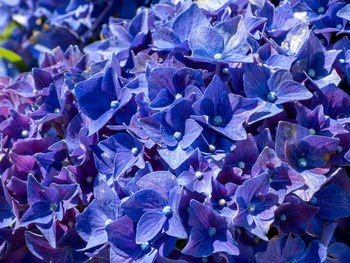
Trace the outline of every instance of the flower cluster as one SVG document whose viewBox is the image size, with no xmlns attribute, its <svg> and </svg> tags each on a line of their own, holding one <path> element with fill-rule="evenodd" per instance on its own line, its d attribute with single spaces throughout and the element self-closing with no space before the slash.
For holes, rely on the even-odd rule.
<svg viewBox="0 0 350 263">
<path fill-rule="evenodd" d="M 26 16 L 27 21 L 44 14 L 55 30 L 75 33 L 82 39 L 74 43 L 66 34 L 52 35 L 43 30 L 42 42 L 49 48 L 51 44 L 63 41 L 64 45 L 46 53 L 39 49 L 40 65 L 14 77 L 0 76 L 0 262 L 50 262 L 57 263 L 82 262 L 141 263 L 202 262 L 233 263 L 350 263 L 350 179 L 347 173 L 350 162 L 350 42 L 347 35 L 350 31 L 350 5 L 341 0 L 243 0 L 77 1 L 30 1 L 0 0 L 0 31 L 11 17 Z M 97 29 L 101 40 L 92 41 Z M 100 27 L 106 16 L 110 16 L 106 24 Z M 111 16 L 117 13 L 130 19 Z"/>
</svg>

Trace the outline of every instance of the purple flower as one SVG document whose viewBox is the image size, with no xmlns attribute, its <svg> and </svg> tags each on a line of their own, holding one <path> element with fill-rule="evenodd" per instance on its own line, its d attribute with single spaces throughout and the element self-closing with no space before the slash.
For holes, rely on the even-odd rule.
<svg viewBox="0 0 350 263">
<path fill-rule="evenodd" d="M 125 107 L 130 100 L 132 96 L 131 92 L 126 88 L 122 88 L 117 76 L 115 74 L 112 67 L 109 67 L 103 76 L 94 77 L 85 81 L 78 83 L 75 87 L 75 91 L 79 105 L 83 113 L 87 115 L 90 119 L 89 128 L 89 133 L 90 135 L 98 131 L 116 114 L 123 115 L 122 108 Z M 99 102 L 95 104 L 90 104 L 92 100 Z"/>
<path fill-rule="evenodd" d="M 228 93 L 224 90 L 224 86 L 220 78 L 216 75 L 206 90 L 201 100 L 196 102 L 193 106 L 196 114 L 195 119 L 196 120 L 206 124 L 215 131 L 220 133 L 233 140 L 243 140 L 247 137 L 246 132 L 243 126 L 244 120 L 242 117 L 233 115 L 233 110 Z"/>
<path fill-rule="evenodd" d="M 187 159 L 186 164 L 178 169 L 185 170 L 178 176 L 178 183 L 186 187 L 186 189 L 200 193 L 204 193 L 209 195 L 211 192 L 211 180 L 215 172 L 215 171 L 211 166 L 209 161 L 203 156 L 199 150 L 197 150 Z"/>
<path fill-rule="evenodd" d="M 175 187 L 170 192 L 167 200 L 157 192 L 151 189 L 146 189 L 138 191 L 124 202 L 122 203 L 122 207 L 125 214 L 133 220 L 137 222 L 136 235 L 136 243 L 141 244 L 149 241 L 156 237 L 162 230 L 168 235 L 180 238 L 186 238 L 187 234 L 183 226 L 180 218 L 178 212 L 179 203 L 182 196 L 182 192 L 181 188 Z"/>
<path fill-rule="evenodd" d="M 200 25 L 193 30 L 189 36 L 189 46 L 192 51 L 191 58 L 196 61 L 201 61 L 213 63 L 222 62 L 252 62 L 251 48 L 247 40 L 248 36 L 245 30 L 244 21 L 240 15 L 229 20 L 218 23 L 213 27 L 205 25 Z"/>
<path fill-rule="evenodd" d="M 293 80 L 290 72 L 286 70 L 279 70 L 273 73 L 266 67 L 253 64 L 247 64 L 245 68 L 244 79 L 244 92 L 248 98 L 258 98 L 265 101 L 265 105 L 251 116 L 249 122 L 252 123 L 273 116 L 282 112 L 283 108 L 281 104 L 294 101 L 311 99 L 312 95 L 303 85 Z"/>
<path fill-rule="evenodd" d="M 294 17 L 293 11 L 290 3 L 286 3 L 279 5 L 276 9 L 273 4 L 267 1 L 264 6 L 262 10 L 259 12 L 259 16 L 267 18 L 266 27 L 267 31 L 269 35 L 275 38 L 282 36 L 287 32 L 297 25 L 300 21 Z"/>
<path fill-rule="evenodd" d="M 267 173 L 264 173 L 246 181 L 236 190 L 234 198 L 235 198 L 238 209 L 237 213 L 232 221 L 238 226 L 241 226 L 245 228 L 250 232 L 267 241 L 267 234 L 270 225 L 274 219 L 274 212 L 277 208 L 276 205 L 278 201 L 278 197 L 275 193 L 269 192 L 269 177 Z"/>
<path fill-rule="evenodd" d="M 73 229 L 69 229 L 60 239 L 57 243 L 57 247 L 55 248 L 51 247 L 49 243 L 40 235 L 27 231 L 25 234 L 26 241 L 30 252 L 40 259 L 44 261 L 52 262 L 56 263 L 63 262 L 72 262 L 70 261 L 79 262 L 84 262 L 88 260 L 88 256 L 86 256 L 84 251 L 81 251 L 85 244 L 83 240 L 78 236 L 77 232 Z"/>
<path fill-rule="evenodd" d="M 47 187 L 38 182 L 31 174 L 28 178 L 28 202 L 30 206 L 26 212 L 21 219 L 21 225 L 24 226 L 34 223 L 43 224 L 47 224 L 51 222 L 51 220 L 62 220 L 63 216 L 67 209 L 75 206 L 70 202 L 79 191 L 79 186 L 75 184 L 69 185 L 63 185 L 51 184 L 50 187 Z"/>
<path fill-rule="evenodd" d="M 233 239 L 228 227 L 226 220 L 217 213 L 217 212 L 193 199 L 190 203 L 190 210 L 189 225 L 192 227 L 188 243 L 182 251 L 183 253 L 197 257 L 205 257 L 217 252 L 225 252 L 230 255 L 237 255 L 239 252 L 237 244 Z"/>
<path fill-rule="evenodd" d="M 300 81 L 304 80 L 307 76 L 317 87 L 321 88 L 331 83 L 335 83 L 338 84 L 340 80 L 336 72 L 332 70 L 332 66 L 337 56 L 341 52 L 338 50 L 328 50 L 323 46 L 321 41 L 317 37 L 314 33 L 310 33 L 310 36 L 307 43 L 305 47 L 296 60 L 295 64 L 291 68 L 293 75 L 294 79 Z"/>
<path fill-rule="evenodd" d="M 322 263 L 326 258 L 326 247 L 322 243 L 317 240 L 312 240 L 307 249 L 304 241 L 299 237 L 292 237 L 290 234 L 287 238 L 287 236 L 272 239 L 268 244 L 267 250 L 264 252 L 260 252 L 256 254 L 257 263 L 265 263 L 272 262 L 270 263 L 289 262 L 300 262 L 304 263 L 311 262 L 317 262 Z"/>
<path fill-rule="evenodd" d="M 286 163 L 280 160 L 277 156 L 273 149 L 266 147 L 260 154 L 253 167 L 251 173 L 253 177 L 257 176 L 267 171 L 270 179 L 270 187 L 276 191 L 278 195 L 280 200 L 284 200 L 284 196 L 304 186 L 304 178 L 296 171 Z"/>
<path fill-rule="evenodd" d="M 159 27 L 154 34 L 154 45 L 156 49 L 163 50 L 173 50 L 171 49 L 186 47 L 185 43 L 188 39 L 191 32 L 200 26 L 210 26 L 209 21 L 198 6 L 197 4 L 192 4 L 189 8 L 180 14 L 173 22 L 171 27 Z"/>
<path fill-rule="evenodd" d="M 152 70 L 148 79 L 148 95 L 151 101 L 150 106 L 154 108 L 166 107 L 170 105 L 180 98 L 185 98 L 185 99 L 194 93 L 197 100 L 202 96 L 202 90 L 204 89 L 204 85 L 202 73 L 200 70 L 194 70 L 190 68 L 183 68 L 179 69 L 173 68 L 156 68 Z"/>
<path fill-rule="evenodd" d="M 107 183 L 101 180 L 94 188 L 94 194 L 95 198 L 85 210 L 84 212 L 76 216 L 77 222 L 76 227 L 77 231 L 81 238 L 87 242 L 86 249 L 94 247 L 105 244 L 107 242 L 107 238 L 106 227 L 110 224 L 118 219 L 120 212 L 119 206 L 120 202 L 119 198 L 115 192 L 107 184 Z"/>
</svg>

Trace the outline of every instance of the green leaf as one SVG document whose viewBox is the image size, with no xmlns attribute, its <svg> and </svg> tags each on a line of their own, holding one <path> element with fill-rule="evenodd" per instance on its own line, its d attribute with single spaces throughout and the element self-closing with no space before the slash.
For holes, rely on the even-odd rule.
<svg viewBox="0 0 350 263">
<path fill-rule="evenodd" d="M 0 43 L 1 43 L 6 40 L 10 38 L 14 28 L 19 25 L 13 21 L 0 33 Z"/>
<path fill-rule="evenodd" d="M 24 61 L 23 61 L 21 56 L 10 50 L 4 48 L 0 48 L 0 59 L 3 58 L 4 58 L 8 60 L 14 64 L 19 70 L 23 72 L 28 71 L 28 67 Z"/>
</svg>

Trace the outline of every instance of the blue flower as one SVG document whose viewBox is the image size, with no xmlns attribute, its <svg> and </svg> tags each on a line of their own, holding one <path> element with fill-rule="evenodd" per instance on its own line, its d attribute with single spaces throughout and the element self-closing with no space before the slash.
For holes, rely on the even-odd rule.
<svg viewBox="0 0 350 263">
<path fill-rule="evenodd" d="M 89 128 L 89 135 L 99 131 L 115 114 L 123 114 L 121 109 L 126 106 L 131 99 L 132 95 L 130 91 L 126 88 L 122 88 L 117 76 L 115 74 L 112 67 L 109 67 L 103 76 L 94 77 L 85 81 L 78 83 L 75 87 L 75 91 L 79 105 L 83 113 L 87 115 L 90 119 Z M 92 104 L 91 101 L 96 101 L 97 103 Z"/>
<path fill-rule="evenodd" d="M 205 257 L 217 252 L 224 252 L 230 255 L 238 255 L 239 251 L 236 243 L 233 239 L 228 227 L 227 221 L 214 210 L 202 204 L 195 200 L 191 200 L 190 205 L 190 210 L 189 225 L 192 227 L 188 243 L 182 251 L 183 253 L 197 257 Z"/>
<path fill-rule="evenodd" d="M 157 192 L 151 189 L 145 189 L 137 192 L 122 203 L 122 207 L 125 214 L 137 223 L 136 234 L 136 243 L 141 244 L 145 242 L 148 242 L 154 238 L 163 230 L 167 234 L 179 238 L 187 238 L 187 234 L 183 226 L 178 213 L 179 203 L 182 196 L 182 190 L 175 186 L 170 192 L 167 200 Z"/>
</svg>

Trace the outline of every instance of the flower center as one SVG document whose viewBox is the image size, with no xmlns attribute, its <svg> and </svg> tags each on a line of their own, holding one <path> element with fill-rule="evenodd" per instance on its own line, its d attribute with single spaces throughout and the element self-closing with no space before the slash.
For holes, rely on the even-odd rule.
<svg viewBox="0 0 350 263">
<path fill-rule="evenodd" d="M 138 148 L 134 147 L 131 149 L 131 153 L 135 156 L 137 155 L 139 151 Z"/>
<path fill-rule="evenodd" d="M 70 161 L 66 158 L 66 159 L 62 161 L 62 166 L 64 167 L 68 167 L 70 165 Z"/>
<path fill-rule="evenodd" d="M 280 217 L 281 222 L 282 221 L 286 221 L 286 219 L 287 219 L 285 214 L 282 214 Z"/>
<path fill-rule="evenodd" d="M 341 146 L 337 146 L 336 151 L 339 153 L 343 151 L 343 147 Z"/>
<path fill-rule="evenodd" d="M 317 10 L 318 14 L 324 14 L 325 13 L 325 9 L 322 5 L 320 8 L 319 6 Z"/>
<path fill-rule="evenodd" d="M 112 102 L 111 100 L 110 106 L 111 108 L 116 109 L 119 105 L 120 104 L 118 100 L 113 100 Z"/>
<path fill-rule="evenodd" d="M 337 24 L 336 27 L 339 31 L 340 30 L 343 28 L 343 25 L 341 24 Z"/>
<path fill-rule="evenodd" d="M 59 109 L 61 108 L 55 108 L 54 111 L 55 114 L 59 114 L 61 110 Z"/>
<path fill-rule="evenodd" d="M 316 133 L 316 131 L 312 128 L 310 128 L 309 131 L 311 135 L 315 135 Z"/>
<path fill-rule="evenodd" d="M 66 254 L 70 254 L 71 252 L 71 248 L 69 247 L 65 247 L 64 250 L 65 255 Z"/>
<path fill-rule="evenodd" d="M 180 141 L 182 137 L 182 133 L 177 131 L 176 131 L 173 136 L 174 136 L 174 138 L 178 141 Z"/>
<path fill-rule="evenodd" d="M 247 208 L 248 212 L 249 214 L 250 212 L 250 214 L 255 212 L 256 207 L 255 204 L 250 204 L 250 206 L 249 204 Z"/>
<path fill-rule="evenodd" d="M 229 72 L 229 68 L 223 68 L 222 70 L 222 74 L 227 75 Z"/>
<path fill-rule="evenodd" d="M 301 168 L 305 168 L 307 165 L 307 160 L 304 158 L 300 158 L 298 161 L 298 166 Z"/>
<path fill-rule="evenodd" d="M 195 175 L 197 179 L 198 181 L 199 179 L 199 181 L 203 179 L 203 173 L 200 171 L 196 171 Z"/>
<path fill-rule="evenodd" d="M 51 203 L 49 207 L 49 209 L 51 212 L 55 212 L 56 211 L 58 206 L 56 205 L 58 204 L 52 203 Z"/>
<path fill-rule="evenodd" d="M 241 161 L 241 162 L 238 163 L 238 167 L 241 169 L 244 169 L 245 167 L 245 163 Z"/>
<path fill-rule="evenodd" d="M 223 120 L 222 116 L 218 115 L 214 117 L 213 120 L 213 124 L 216 126 L 221 126 L 223 124 Z"/>
<path fill-rule="evenodd" d="M 310 201 L 310 203 L 315 204 L 317 203 L 317 198 L 316 197 L 312 197 Z"/>
<path fill-rule="evenodd" d="M 308 72 L 308 74 L 310 78 L 314 78 L 316 75 L 316 74 L 315 70 L 311 69 L 309 69 Z"/>
<path fill-rule="evenodd" d="M 86 178 L 86 181 L 89 183 L 91 183 L 93 179 L 91 176 L 90 176 Z"/>
<path fill-rule="evenodd" d="M 29 136 L 29 132 L 27 130 L 23 130 L 21 133 L 21 135 L 23 138 L 27 138 Z"/>
<path fill-rule="evenodd" d="M 142 250 L 146 250 L 149 249 L 150 245 L 149 242 L 145 241 L 147 242 L 145 242 L 140 245 Z"/>
<path fill-rule="evenodd" d="M 218 203 L 219 203 L 220 206 L 225 206 L 226 204 L 226 200 L 224 199 L 220 199 Z"/>
<path fill-rule="evenodd" d="M 211 237 L 215 235 L 216 234 L 216 230 L 215 227 L 211 227 L 208 231 L 209 236 L 211 236 Z"/>
<path fill-rule="evenodd" d="M 216 146 L 211 144 L 209 146 L 209 151 L 213 153 L 214 152 L 216 151 Z"/>
<path fill-rule="evenodd" d="M 175 99 L 178 99 L 183 97 L 182 94 L 178 93 L 175 95 Z"/>
<path fill-rule="evenodd" d="M 107 219 L 105 222 L 105 226 L 106 226 L 112 223 L 113 221 L 111 219 Z"/>
<path fill-rule="evenodd" d="M 171 207 L 169 206 L 165 206 L 162 211 L 163 213 L 166 217 L 170 217 L 171 216 L 173 212 Z"/>
<path fill-rule="evenodd" d="M 224 56 L 220 53 L 216 53 L 214 56 L 214 59 L 219 60 L 221 60 L 223 57 Z"/>
<path fill-rule="evenodd" d="M 267 94 L 267 98 L 269 102 L 275 102 L 277 99 L 276 93 L 272 91 Z"/>
</svg>

